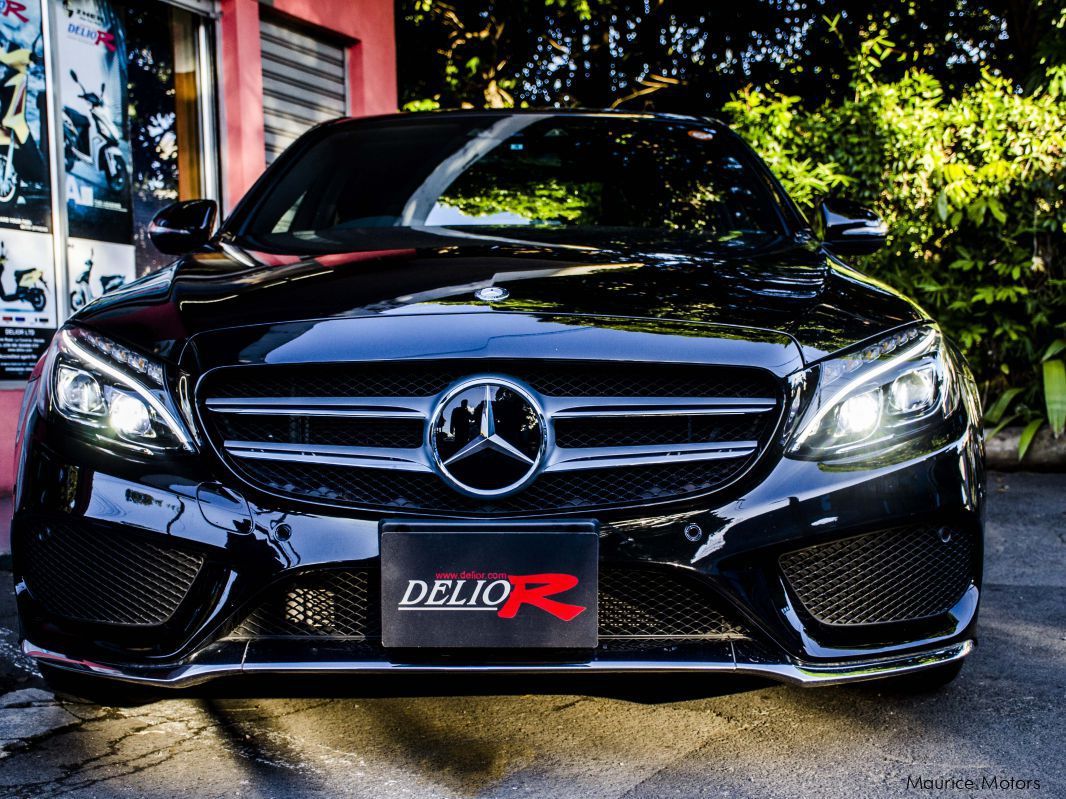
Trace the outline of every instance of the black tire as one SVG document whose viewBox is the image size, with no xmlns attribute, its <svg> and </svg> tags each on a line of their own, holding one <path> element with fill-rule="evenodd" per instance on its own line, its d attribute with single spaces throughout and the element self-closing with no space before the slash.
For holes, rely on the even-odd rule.
<svg viewBox="0 0 1066 799">
<path fill-rule="evenodd" d="M 122 193 L 126 188 L 128 181 L 128 172 L 126 163 L 121 156 L 116 156 L 115 161 L 115 173 L 107 175 L 107 182 L 110 189 L 116 193 Z"/>
<path fill-rule="evenodd" d="M 19 183 L 18 175 L 13 173 L 11 183 L 5 187 L 0 180 L 0 204 L 7 204 L 16 199 L 18 193 Z M 0 176 L 7 169 L 7 156 L 4 155 L 0 157 Z"/>
<path fill-rule="evenodd" d="M 39 288 L 31 288 L 28 293 L 28 297 L 27 298 L 35 312 L 41 312 L 47 307 L 47 296 L 43 290 Z"/>
<path fill-rule="evenodd" d="M 933 693 L 942 689 L 954 681 L 962 671 L 964 664 L 962 659 L 905 675 L 883 679 L 873 683 L 877 688 L 901 695 L 917 695 Z"/>
<path fill-rule="evenodd" d="M 130 707 L 149 704 L 159 698 L 158 693 L 143 687 L 92 675 L 84 674 L 53 666 L 46 663 L 39 663 L 38 667 L 47 685 L 59 699 L 79 703 L 85 703 L 116 707 Z"/>
</svg>

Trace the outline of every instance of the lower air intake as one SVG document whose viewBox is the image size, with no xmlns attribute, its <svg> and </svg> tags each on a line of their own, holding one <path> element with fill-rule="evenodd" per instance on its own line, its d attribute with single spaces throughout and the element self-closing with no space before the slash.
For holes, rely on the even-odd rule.
<svg viewBox="0 0 1066 799">
<path fill-rule="evenodd" d="M 780 568 L 804 611 L 817 621 L 829 625 L 861 625 L 919 620 L 943 614 L 956 604 L 973 581 L 978 550 L 975 533 L 934 527 L 906 526 L 835 541 L 787 553 L 779 557 Z"/>
<path fill-rule="evenodd" d="M 99 528 L 50 523 L 40 523 L 27 528 L 20 539 L 19 566 L 30 595 L 50 613 L 72 620 L 100 624 L 149 626 L 162 624 L 172 617 L 188 594 L 203 565 L 203 559 L 197 555 L 153 544 L 136 537 Z"/>
</svg>

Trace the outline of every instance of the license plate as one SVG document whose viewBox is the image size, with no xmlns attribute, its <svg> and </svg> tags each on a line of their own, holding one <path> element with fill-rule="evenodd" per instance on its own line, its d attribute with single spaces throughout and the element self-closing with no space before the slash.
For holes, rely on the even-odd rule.
<svg viewBox="0 0 1066 799">
<path fill-rule="evenodd" d="M 598 532 L 594 522 L 473 525 L 469 523 L 388 522 L 382 524 L 381 543 L 383 646 L 390 648 L 543 648 L 592 649 L 597 643 Z"/>
</svg>

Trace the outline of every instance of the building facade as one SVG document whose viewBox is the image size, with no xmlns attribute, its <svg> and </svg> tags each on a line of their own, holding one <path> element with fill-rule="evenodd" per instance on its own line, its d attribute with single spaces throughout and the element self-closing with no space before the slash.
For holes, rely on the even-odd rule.
<svg viewBox="0 0 1066 799">
<path fill-rule="evenodd" d="M 216 199 L 227 213 L 278 153 L 311 125 L 339 116 L 385 113 L 397 108 L 393 0 L 0 0 L 0 453 L 0 504 L 11 491 L 14 432 L 24 381 L 58 326 L 85 303 L 163 265 L 168 259 L 156 252 L 144 234 L 152 215 L 172 201 L 202 197 Z"/>
</svg>

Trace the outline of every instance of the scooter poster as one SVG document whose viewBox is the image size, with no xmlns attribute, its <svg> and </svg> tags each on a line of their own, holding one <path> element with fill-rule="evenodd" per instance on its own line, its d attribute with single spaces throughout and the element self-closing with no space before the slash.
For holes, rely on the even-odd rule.
<svg viewBox="0 0 1066 799">
<path fill-rule="evenodd" d="M 69 232 L 71 236 L 128 244 L 132 241 L 131 151 L 129 134 L 126 37 L 121 15 L 108 0 L 54 0 L 57 4 L 59 48 L 58 71 L 62 103 L 62 122 Z"/>
<path fill-rule="evenodd" d="M 48 233 L 51 226 L 51 195 L 47 135 L 47 107 L 42 30 L 42 3 L 38 0 L 0 0 L 0 227 Z"/>
<path fill-rule="evenodd" d="M 70 292 L 69 307 L 71 311 L 77 311 L 93 300 L 130 282 L 135 278 L 135 249 L 132 245 L 71 238 L 68 242 L 67 275 Z"/>
<path fill-rule="evenodd" d="M 25 380 L 54 334 L 58 318 L 52 238 L 49 234 L 6 229 L 0 229 L 0 380 Z"/>
</svg>

